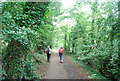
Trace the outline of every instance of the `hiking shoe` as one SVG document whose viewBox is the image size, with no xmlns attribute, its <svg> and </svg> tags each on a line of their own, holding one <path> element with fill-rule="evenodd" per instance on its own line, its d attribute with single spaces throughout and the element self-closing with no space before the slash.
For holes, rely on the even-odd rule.
<svg viewBox="0 0 120 81">
<path fill-rule="evenodd" d="M 63 63 L 62 59 L 60 62 L 61 63 Z"/>
</svg>

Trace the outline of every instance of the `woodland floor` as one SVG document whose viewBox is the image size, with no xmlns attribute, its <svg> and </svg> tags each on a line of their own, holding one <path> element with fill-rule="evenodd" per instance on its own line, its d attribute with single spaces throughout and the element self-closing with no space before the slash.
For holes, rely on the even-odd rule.
<svg viewBox="0 0 120 81">
<path fill-rule="evenodd" d="M 80 66 L 79 65 L 74 63 L 69 56 L 65 55 L 64 58 L 64 62 L 62 63 L 60 63 L 59 58 L 57 51 L 55 51 L 55 48 L 52 56 L 50 60 L 51 61 L 42 65 L 39 65 L 38 69 L 35 71 L 39 74 L 43 73 L 42 74 L 42 78 L 45 79 L 89 79 L 88 76 L 88 75 L 84 69 Z"/>
</svg>

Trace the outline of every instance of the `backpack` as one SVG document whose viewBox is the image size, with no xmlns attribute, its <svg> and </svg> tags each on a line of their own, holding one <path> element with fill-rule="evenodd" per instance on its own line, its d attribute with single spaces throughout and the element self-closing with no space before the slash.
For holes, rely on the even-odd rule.
<svg viewBox="0 0 120 81">
<path fill-rule="evenodd" d="M 63 53 L 64 51 L 64 49 L 60 49 L 59 52 L 59 53 Z"/>
<path fill-rule="evenodd" d="M 46 53 L 49 53 L 50 52 L 49 48 L 47 48 Z"/>
</svg>

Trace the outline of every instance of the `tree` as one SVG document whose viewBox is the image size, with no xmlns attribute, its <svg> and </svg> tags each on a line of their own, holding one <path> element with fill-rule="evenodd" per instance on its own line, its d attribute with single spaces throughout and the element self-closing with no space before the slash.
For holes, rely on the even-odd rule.
<svg viewBox="0 0 120 81">
<path fill-rule="evenodd" d="M 47 11 L 47 7 L 49 3 L 44 3 L 34 2 L 36 3 L 29 2 L 31 3 L 25 2 L 19 2 L 21 3 L 13 2 L 4 2 L 6 3 L 2 3 L 2 28 L 3 38 L 2 40 L 6 41 L 4 42 L 9 44 L 5 46 L 7 48 L 5 49 L 4 47 L 5 52 L 3 54 L 3 79 L 5 76 L 5 79 L 32 79 L 36 77 L 35 73 L 34 72 L 36 64 L 34 63 L 35 61 L 33 51 L 35 51 L 37 46 L 38 41 L 37 43 L 36 41 L 41 40 L 43 41 L 38 30 L 43 29 L 39 26 L 41 25 L 43 20 L 43 17 L 45 14 L 46 9 Z"/>
</svg>

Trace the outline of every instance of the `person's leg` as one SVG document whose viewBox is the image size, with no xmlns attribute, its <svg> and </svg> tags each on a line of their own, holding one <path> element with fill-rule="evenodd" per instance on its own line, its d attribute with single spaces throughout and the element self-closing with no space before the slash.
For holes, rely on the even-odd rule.
<svg viewBox="0 0 120 81">
<path fill-rule="evenodd" d="M 49 53 L 49 63 L 50 61 L 51 53 L 50 55 Z"/>
<path fill-rule="evenodd" d="M 61 62 L 63 62 L 63 54 L 61 54 Z"/>
<path fill-rule="evenodd" d="M 60 62 L 62 62 L 62 54 L 60 52 Z"/>
<path fill-rule="evenodd" d="M 48 60 L 50 63 L 50 54 L 48 54 Z"/>
<path fill-rule="evenodd" d="M 62 53 L 62 61 L 63 63 L 63 59 L 64 55 Z"/>
<path fill-rule="evenodd" d="M 47 52 L 47 61 L 49 61 L 49 54 Z"/>
</svg>

